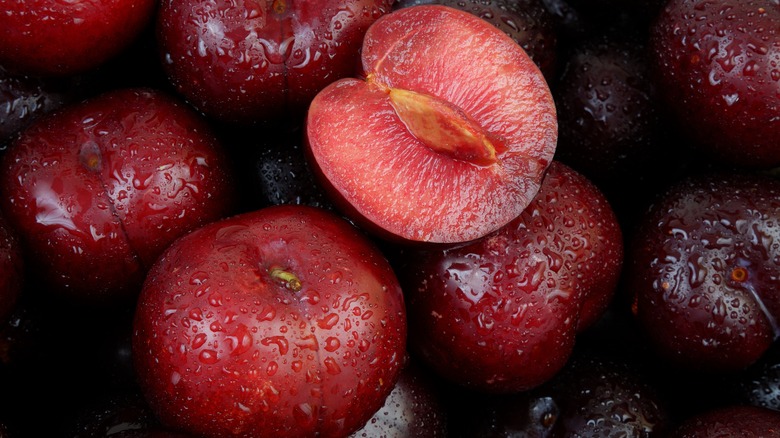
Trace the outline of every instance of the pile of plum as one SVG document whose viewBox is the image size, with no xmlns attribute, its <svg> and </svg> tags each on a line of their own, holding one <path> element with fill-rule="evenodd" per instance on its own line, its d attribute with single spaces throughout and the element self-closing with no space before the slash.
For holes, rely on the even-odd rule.
<svg viewBox="0 0 780 438">
<path fill-rule="evenodd" d="M 160 0 L 5 0 L 0 13 L 0 438 L 39 437 L 123 438 L 198 437 L 780 437 L 780 218 L 780 3 L 776 0 Z"/>
</svg>

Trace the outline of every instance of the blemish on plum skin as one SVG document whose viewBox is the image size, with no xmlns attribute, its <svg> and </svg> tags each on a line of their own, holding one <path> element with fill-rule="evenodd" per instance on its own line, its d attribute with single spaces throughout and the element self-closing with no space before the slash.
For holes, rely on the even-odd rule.
<svg viewBox="0 0 780 438">
<path fill-rule="evenodd" d="M 731 271 L 731 275 L 730 276 L 733 281 L 741 283 L 747 280 L 748 276 L 748 273 L 746 269 L 741 267 L 736 267 Z"/>
</svg>

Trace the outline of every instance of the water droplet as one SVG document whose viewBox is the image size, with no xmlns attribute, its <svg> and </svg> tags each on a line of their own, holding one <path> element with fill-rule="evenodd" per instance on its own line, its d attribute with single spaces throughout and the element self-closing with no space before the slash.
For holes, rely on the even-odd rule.
<svg viewBox="0 0 780 438">
<path fill-rule="evenodd" d="M 279 355 L 285 355 L 289 350 L 289 344 L 286 338 L 282 336 L 272 336 L 261 340 L 261 345 L 268 346 L 272 344 L 276 345 L 278 349 Z"/>
<path fill-rule="evenodd" d="M 232 356 L 238 356 L 250 350 L 253 344 L 253 338 L 247 327 L 241 323 L 235 331 L 228 336 L 228 341 L 232 350 L 230 354 Z"/>
<path fill-rule="evenodd" d="M 189 284 L 194 285 L 201 285 L 207 281 L 208 279 L 208 273 L 201 271 L 199 271 L 195 273 L 190 277 Z"/>
<path fill-rule="evenodd" d="M 325 366 L 326 371 L 330 374 L 332 375 L 336 375 L 340 373 L 341 369 L 337 362 L 331 357 L 326 357 L 323 362 Z"/>
<path fill-rule="evenodd" d="M 202 350 L 198 357 L 201 362 L 205 364 L 215 364 L 219 359 L 216 351 L 208 349 Z"/>
<path fill-rule="evenodd" d="M 275 375 L 278 370 L 278 363 L 274 361 L 270 361 L 268 365 L 267 366 L 266 371 L 268 376 L 272 376 Z"/>
<path fill-rule="evenodd" d="M 329 352 L 333 352 L 337 350 L 340 346 L 340 341 L 335 337 L 328 337 L 325 342 L 325 350 Z"/>
<path fill-rule="evenodd" d="M 321 319 L 317 321 L 318 328 L 319 327 L 326 330 L 332 328 L 339 322 L 339 318 L 338 314 L 334 313 L 330 313 Z"/>
</svg>

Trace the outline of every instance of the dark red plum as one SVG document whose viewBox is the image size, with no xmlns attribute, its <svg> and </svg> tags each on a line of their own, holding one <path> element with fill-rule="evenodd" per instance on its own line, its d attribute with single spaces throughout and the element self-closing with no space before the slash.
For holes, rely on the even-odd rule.
<svg viewBox="0 0 780 438">
<path fill-rule="evenodd" d="M 523 48 L 540 69 L 548 80 L 552 80 L 555 74 L 557 57 L 557 37 L 554 25 L 554 18 L 545 6 L 541 0 L 443 0 L 402 0 L 394 4 L 394 8 L 401 8 L 423 4 L 440 4 L 465 11 L 484 19 L 503 31 Z"/>
<path fill-rule="evenodd" d="M 780 150 L 777 146 L 780 130 L 780 6 L 773 0 L 673 0 L 668 2 L 653 27 L 651 36 L 652 58 L 659 87 L 679 122 L 690 136 L 697 141 L 698 149 L 731 165 L 768 168 L 780 165 Z"/>
<path fill-rule="evenodd" d="M 635 233 L 628 260 L 627 290 L 635 296 L 633 308 L 637 319 L 652 344 L 663 357 L 679 365 L 707 370 L 738 370 L 750 365 L 764 354 L 778 334 L 777 318 L 780 313 L 780 297 L 778 293 L 780 272 L 780 181 L 769 177 L 732 173 L 691 177 L 669 189 L 648 210 Z"/>
<path fill-rule="evenodd" d="M 408 301 L 410 332 L 427 334 L 410 338 L 410 348 L 438 373 L 448 380 L 476 390 L 505 393 L 530 389 L 547 381 L 562 368 L 572 351 L 576 334 L 599 318 L 614 293 L 621 270 L 623 252 L 621 230 L 607 201 L 594 185 L 581 175 L 559 162 L 553 162 L 536 197 L 520 216 L 498 231 L 470 244 L 442 250 L 421 250 L 411 255 L 403 276 Z"/>
<path fill-rule="evenodd" d="M 172 241 L 187 231 L 228 214 L 232 210 L 233 184 L 227 158 L 205 120 L 177 100 L 151 89 L 131 89 L 110 92 L 42 118 L 16 139 L 2 157 L 3 172 L 0 176 L 1 203 L 8 220 L 18 232 L 27 253 L 33 258 L 38 280 L 57 291 L 76 297 L 87 297 L 99 301 L 137 294 L 146 270 Z"/>
<path fill-rule="evenodd" d="M 3 12 L 0 16 L 0 64 L 17 74 L 42 75 L 66 75 L 85 72 L 98 66 L 115 56 L 132 43 L 138 35 L 152 20 L 156 5 L 155 0 L 106 0 L 88 1 L 24 0 L 3 1 Z"/>
<path fill-rule="evenodd" d="M 647 163 L 660 154 L 658 132 L 661 126 L 661 111 L 655 88 L 650 78 L 648 60 L 643 46 L 635 41 L 625 42 L 600 37 L 579 43 L 564 64 L 563 71 L 554 88 L 554 95 L 558 111 L 559 139 L 556 158 L 570 165 L 602 187 L 619 186 L 622 190 L 627 185 L 635 186 L 641 175 L 651 173 L 653 168 Z"/>
<path fill-rule="evenodd" d="M 553 398 L 560 410 L 553 429 L 552 437 L 664 437 L 671 425 L 671 419 L 661 395 L 652 385 L 652 381 L 636 366 L 625 361 L 585 354 L 579 354 L 569 363 L 562 373 L 557 376 L 540 392 Z"/>
<path fill-rule="evenodd" d="M 302 114 L 315 94 L 334 80 L 351 75 L 359 64 L 359 49 L 366 29 L 378 18 L 390 10 L 391 0 L 318 0 L 314 1 L 196 0 L 177 1 L 168 0 L 161 2 L 156 25 L 163 64 L 172 85 L 195 106 L 212 117 L 231 123 L 250 124 L 269 118 L 284 118 L 292 114 Z"/>
<path fill-rule="evenodd" d="M 362 427 L 381 406 L 395 385 L 406 356 L 406 316 L 402 293 L 394 272 L 380 251 L 353 226 L 332 213 L 313 207 L 292 205 L 269 207 L 211 223 L 179 239 L 161 257 L 152 268 L 140 296 L 134 322 L 133 355 L 140 382 L 150 406 L 165 426 L 206 437 L 311 436 L 334 437 L 347 435 Z"/>
<path fill-rule="evenodd" d="M 711 438 L 730 437 L 753 438 L 766 438 L 780 436 L 780 412 L 752 406 L 726 406 L 701 413 L 686 420 L 668 436 L 672 438 Z"/>
</svg>

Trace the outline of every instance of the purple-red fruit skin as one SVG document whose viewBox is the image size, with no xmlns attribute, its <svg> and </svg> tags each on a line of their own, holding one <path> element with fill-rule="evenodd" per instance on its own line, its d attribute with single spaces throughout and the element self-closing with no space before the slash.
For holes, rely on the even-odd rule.
<svg viewBox="0 0 780 438">
<path fill-rule="evenodd" d="M 35 0 L 9 0 L 2 3 L 3 12 L 0 16 L 0 64 L 18 74 L 54 76 L 82 73 L 95 68 L 118 54 L 131 43 L 152 20 L 156 5 L 155 0 L 100 0 L 84 2 L 79 1 Z"/>
<path fill-rule="evenodd" d="M 642 45 L 635 42 L 617 42 L 612 39 L 597 39 L 581 43 L 573 50 L 553 91 L 558 109 L 559 139 L 556 158 L 570 165 L 597 183 L 619 185 L 646 169 L 648 160 L 657 153 L 656 132 L 660 125 L 660 117 L 656 91 L 650 78 L 647 58 Z"/>
<path fill-rule="evenodd" d="M 635 297 L 633 308 L 639 323 L 655 347 L 664 357 L 687 367 L 710 370 L 734 370 L 746 367 L 763 355 L 778 334 L 777 318 L 780 313 L 780 198 L 780 181 L 767 177 L 737 174 L 692 177 L 672 187 L 657 200 L 642 219 L 631 246 L 627 279 L 628 287 Z"/>
<path fill-rule="evenodd" d="M 562 373 L 555 378 L 543 393 L 552 394 L 559 408 L 560 412 L 555 424 L 553 437 L 597 437 L 608 436 L 661 437 L 671 423 L 666 407 L 659 394 L 652 386 L 645 373 L 625 362 L 596 356 L 581 355 L 573 358 Z"/>
<path fill-rule="evenodd" d="M 195 106 L 210 116 L 223 121 L 239 124 L 252 124 L 264 119 L 303 113 L 314 95 L 332 81 L 352 74 L 359 63 L 359 50 L 365 31 L 376 19 L 390 11 L 390 0 L 315 0 L 294 2 L 280 0 L 259 2 L 252 0 L 196 0 L 176 1 L 166 0 L 161 2 L 157 23 L 157 31 L 163 65 L 173 86 Z"/>
<path fill-rule="evenodd" d="M 780 6 L 773 0 L 671 0 L 666 6 L 653 26 L 651 36 L 652 56 L 660 90 L 664 93 L 668 106 L 676 115 L 679 122 L 697 142 L 700 150 L 730 164 L 751 167 L 772 167 L 780 165 L 780 149 L 776 146 L 780 133 Z"/>
<path fill-rule="evenodd" d="M 670 434 L 670 438 L 724 438 L 729 437 L 752 438 L 775 438 L 780 436 L 780 412 L 758 407 L 733 405 L 719 408 L 703 412 L 685 420 L 681 425 Z"/>
<path fill-rule="evenodd" d="M 201 227 L 170 246 L 151 269 L 140 296 L 134 322 L 133 355 L 140 382 L 150 406 L 165 425 L 201 436 L 219 437 L 296 436 L 342 437 L 360 428 L 379 409 L 394 386 L 406 355 L 406 316 L 402 292 L 392 269 L 375 246 L 348 222 L 322 209 L 300 206 L 276 206 L 238 215 Z"/>
<path fill-rule="evenodd" d="M 440 251 L 420 251 L 406 269 L 410 331 L 427 335 L 410 338 L 412 350 L 425 359 L 428 364 L 446 379 L 476 390 L 501 393 L 525 390 L 545 382 L 561 369 L 571 352 L 576 334 L 597 319 L 610 301 L 616 286 L 622 264 L 622 235 L 613 212 L 603 196 L 586 178 L 559 162 L 553 162 L 535 199 L 520 216 L 498 231 L 470 244 Z"/>
<path fill-rule="evenodd" d="M 232 210 L 233 185 L 227 158 L 205 120 L 187 106 L 160 92 L 149 89 L 129 89 L 112 91 L 42 118 L 16 139 L 1 158 L 4 171 L 0 176 L 1 205 L 9 221 L 17 230 L 26 252 L 33 258 L 42 283 L 73 296 L 109 301 L 138 292 L 147 268 L 172 241 L 187 231 L 228 214 Z"/>
</svg>

